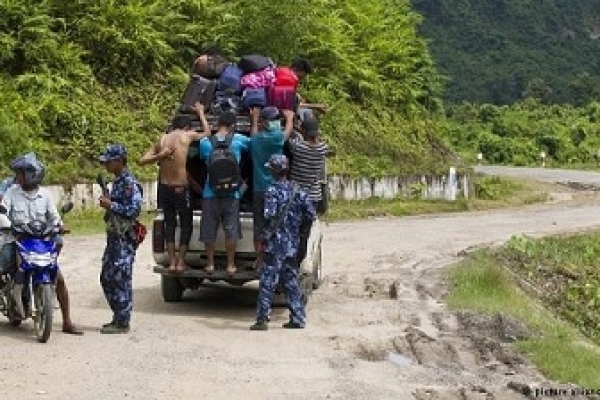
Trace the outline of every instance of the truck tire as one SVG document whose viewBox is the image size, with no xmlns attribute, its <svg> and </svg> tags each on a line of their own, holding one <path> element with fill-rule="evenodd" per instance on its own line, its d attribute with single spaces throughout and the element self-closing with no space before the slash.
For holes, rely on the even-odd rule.
<svg viewBox="0 0 600 400">
<path fill-rule="evenodd" d="M 322 247 L 322 242 L 319 242 L 317 253 L 315 261 L 313 265 L 313 270 L 312 274 L 313 276 L 312 283 L 312 287 L 314 291 L 319 288 L 322 282 L 322 256 L 323 252 Z"/>
<path fill-rule="evenodd" d="M 163 300 L 166 302 L 177 302 L 181 301 L 183 294 L 184 289 L 180 282 L 178 278 L 162 275 L 161 278 L 161 289 Z"/>
</svg>

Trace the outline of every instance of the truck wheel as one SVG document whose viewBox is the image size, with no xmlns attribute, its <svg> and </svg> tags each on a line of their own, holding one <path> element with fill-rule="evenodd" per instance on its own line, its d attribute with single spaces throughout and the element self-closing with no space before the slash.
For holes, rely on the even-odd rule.
<svg viewBox="0 0 600 400">
<path fill-rule="evenodd" d="M 164 302 L 177 302 L 181 301 L 183 294 L 184 289 L 180 282 L 178 278 L 161 275 L 161 290 Z"/>
<path fill-rule="evenodd" d="M 317 252 L 316 259 L 313 265 L 313 272 L 312 287 L 314 291 L 319 288 L 322 282 L 322 244 L 320 241 Z"/>
</svg>

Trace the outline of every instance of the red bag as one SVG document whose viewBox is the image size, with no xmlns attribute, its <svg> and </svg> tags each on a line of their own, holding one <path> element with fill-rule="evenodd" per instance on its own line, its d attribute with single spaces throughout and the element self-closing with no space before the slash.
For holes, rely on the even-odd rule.
<svg viewBox="0 0 600 400">
<path fill-rule="evenodd" d="M 133 230 L 135 247 L 137 248 L 141 243 L 143 243 L 147 234 L 147 229 L 145 225 L 138 220 L 135 220 L 133 224 Z"/>
<path fill-rule="evenodd" d="M 278 67 L 275 71 L 275 86 L 285 86 L 292 87 L 296 88 L 298 84 L 298 78 L 291 68 L 287 67 Z"/>
<path fill-rule="evenodd" d="M 268 101 L 268 105 L 278 108 L 280 110 L 290 110 L 295 111 L 297 107 L 297 99 L 296 88 L 293 86 L 271 86 L 268 91 L 267 99 Z"/>
</svg>

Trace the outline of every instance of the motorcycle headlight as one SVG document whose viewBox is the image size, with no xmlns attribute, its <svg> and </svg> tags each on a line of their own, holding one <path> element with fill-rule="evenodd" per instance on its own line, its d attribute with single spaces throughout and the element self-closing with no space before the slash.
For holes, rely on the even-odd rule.
<svg viewBox="0 0 600 400">
<path fill-rule="evenodd" d="M 21 255 L 24 261 L 30 264 L 42 267 L 46 267 L 52 264 L 56 261 L 56 256 L 49 252 L 45 253 L 27 253 Z"/>
</svg>

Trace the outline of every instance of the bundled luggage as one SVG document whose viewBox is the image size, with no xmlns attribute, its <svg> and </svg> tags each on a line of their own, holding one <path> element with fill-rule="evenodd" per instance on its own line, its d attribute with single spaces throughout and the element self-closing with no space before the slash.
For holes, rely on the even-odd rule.
<svg viewBox="0 0 600 400">
<path fill-rule="evenodd" d="M 193 106 L 196 102 L 202 103 L 209 114 L 216 115 L 229 111 L 239 114 L 246 112 L 255 107 L 274 106 L 281 110 L 287 109 L 296 110 L 298 104 L 296 91 L 298 84 L 298 78 L 292 69 L 288 67 L 278 67 L 271 58 L 258 54 L 243 55 L 237 63 L 231 62 L 219 54 L 204 54 L 197 57 L 194 62 L 189 84 L 181 99 L 179 112 L 194 115 Z"/>
</svg>

